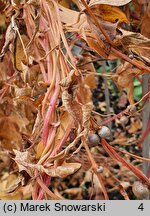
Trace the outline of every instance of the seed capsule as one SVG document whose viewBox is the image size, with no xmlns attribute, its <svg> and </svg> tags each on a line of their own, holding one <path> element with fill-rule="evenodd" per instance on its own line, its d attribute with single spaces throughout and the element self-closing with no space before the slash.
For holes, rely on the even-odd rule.
<svg viewBox="0 0 150 216">
<path fill-rule="evenodd" d="M 120 122 L 124 125 L 126 125 L 128 122 L 128 118 L 124 115 L 120 118 Z"/>
<path fill-rule="evenodd" d="M 102 166 L 99 166 L 97 169 L 98 174 L 99 173 L 103 173 L 104 169 Z"/>
<path fill-rule="evenodd" d="M 93 133 L 94 134 L 90 133 L 88 136 L 88 140 L 91 146 L 93 147 L 99 145 L 100 141 L 100 139 L 98 135 Z"/>
<path fill-rule="evenodd" d="M 132 187 L 132 190 L 135 196 L 139 199 L 146 199 L 149 195 L 149 190 L 147 186 L 142 183 L 138 181 L 134 182 L 134 183 Z"/>
<path fill-rule="evenodd" d="M 126 108 L 128 108 L 130 113 L 133 114 L 136 112 L 136 106 L 132 105 L 130 105 Z"/>
<path fill-rule="evenodd" d="M 98 131 L 98 135 L 102 138 L 106 138 L 110 136 L 111 134 L 111 132 L 109 128 L 105 126 L 101 126 L 103 127 L 99 130 Z"/>
</svg>

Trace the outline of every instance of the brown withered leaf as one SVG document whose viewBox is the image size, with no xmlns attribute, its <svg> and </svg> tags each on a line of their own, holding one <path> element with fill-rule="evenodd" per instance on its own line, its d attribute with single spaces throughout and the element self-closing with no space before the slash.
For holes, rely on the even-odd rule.
<svg viewBox="0 0 150 216">
<path fill-rule="evenodd" d="M 104 36 L 101 32 L 95 25 L 89 16 L 87 16 L 87 21 L 89 25 L 85 30 L 84 35 L 85 33 L 85 37 L 83 37 L 87 42 L 90 48 L 96 52 L 101 56 L 104 58 L 107 58 L 110 52 L 110 46 L 106 40 Z M 99 18 L 97 20 L 101 25 L 103 29 L 104 29 L 111 40 L 115 40 L 114 39 L 116 35 L 116 30 L 118 23 L 111 23 L 103 20 Z"/>
<path fill-rule="evenodd" d="M 32 185 L 30 184 L 26 186 L 22 187 L 19 186 L 21 186 L 23 181 L 23 177 L 19 174 L 17 176 L 16 172 L 15 174 L 10 174 L 7 172 L 3 173 L 2 178 L 0 180 L 0 200 L 14 200 L 29 199 L 31 197 L 31 193 Z"/>
<path fill-rule="evenodd" d="M 97 5 L 95 5 L 91 7 L 91 9 L 93 13 L 96 17 L 101 19 L 102 20 L 107 21 L 112 23 L 116 23 L 118 21 L 120 23 L 122 22 L 129 23 L 129 22 L 126 16 L 123 11 L 122 11 L 117 7 L 109 5 L 102 4 L 104 5 L 99 4 Z"/>
<path fill-rule="evenodd" d="M 46 173 L 47 171 L 43 166 L 38 164 L 34 164 L 33 161 L 34 157 L 31 155 L 29 151 L 22 152 L 20 151 L 14 150 L 15 156 L 14 160 L 18 166 L 19 170 L 19 172 L 24 171 L 26 171 L 29 175 L 29 176 L 33 177 L 35 172 L 35 171 L 42 172 L 40 173 L 44 172 Z"/>
<path fill-rule="evenodd" d="M 92 102 L 90 102 L 82 106 L 83 118 L 83 127 L 88 129 L 89 127 L 89 121 L 91 117 L 91 113 L 93 108 L 93 106 Z"/>
<path fill-rule="evenodd" d="M 5 170 L 7 166 L 8 168 L 10 164 L 10 158 L 9 154 L 5 151 L 7 150 L 2 151 L 1 147 L 0 150 L 0 162 L 1 160 L 0 167 L 1 172 L 4 168 Z"/>
<path fill-rule="evenodd" d="M 111 145 L 116 144 L 121 145 L 125 145 L 125 144 L 127 141 L 128 140 L 125 133 L 118 133 L 120 134 L 116 134 L 116 138 L 111 142 Z"/>
<path fill-rule="evenodd" d="M 89 2 L 88 5 L 90 7 L 94 6 L 92 5 L 97 5 L 101 4 L 101 5 L 105 4 L 113 6 L 121 6 L 126 4 L 130 2 L 132 0 L 124 0 L 126 1 L 120 0 L 89 0 L 91 1 L 87 1 L 85 2 Z M 83 10 L 84 8 L 84 7 L 81 1 L 76 0 L 72 0 L 78 7 L 79 9 Z"/>
<path fill-rule="evenodd" d="M 40 158 L 45 147 L 43 143 L 41 142 L 40 142 L 36 145 L 35 149 L 36 153 L 36 159 L 40 159 Z"/>
<path fill-rule="evenodd" d="M 70 4 L 70 0 L 58 0 L 58 3 L 63 6 L 69 8 Z"/>
<path fill-rule="evenodd" d="M 14 86 L 14 89 L 15 97 L 26 96 L 31 96 L 32 88 L 27 84 L 28 85 L 22 88 L 17 87 L 19 86 Z"/>
<path fill-rule="evenodd" d="M 23 171 L 23 170 L 27 171 L 27 172 L 30 176 L 31 174 L 30 170 L 31 166 L 28 170 L 28 165 L 31 164 L 31 163 L 33 159 L 31 156 L 31 153 L 30 155 L 29 151 L 22 152 L 17 150 L 14 150 L 15 156 L 15 158 L 14 159 L 18 166 L 19 170 L 19 172 Z"/>
<path fill-rule="evenodd" d="M 82 122 L 82 109 L 80 104 L 75 100 L 73 98 L 71 94 L 69 94 L 67 90 L 64 90 L 62 94 L 62 98 L 63 104 L 66 109 L 73 118 L 74 118 L 75 122 L 80 124 L 81 126 Z"/>
<path fill-rule="evenodd" d="M 85 77 L 85 83 L 88 87 L 89 86 L 90 89 L 92 90 L 96 88 L 96 81 L 95 76 L 91 73 L 92 74 L 87 74 Z"/>
<path fill-rule="evenodd" d="M 122 6 L 132 1 L 130 0 L 90 0 L 89 5 L 90 6 L 92 6 L 98 4 L 105 4 L 115 6 Z"/>
<path fill-rule="evenodd" d="M 0 196 L 10 193 L 14 191 L 21 185 L 22 179 L 24 177 L 19 176 L 21 175 L 13 174 L 9 174 L 9 176 L 6 172 L 5 175 L 5 177 L 3 181 L 1 178 L 0 185 Z"/>
<path fill-rule="evenodd" d="M 5 25 L 6 19 L 6 15 L 3 13 L 1 13 L 0 16 L 0 27 L 6 26 Z"/>
<path fill-rule="evenodd" d="M 0 134 L 0 139 L 1 143 L 0 144 L 3 148 L 8 150 L 19 149 L 21 148 L 21 144 L 22 138 L 21 134 L 19 130 L 19 126 L 17 122 L 13 118 L 9 117 L 4 117 L 0 119 L 0 129 L 1 127 Z"/>
<path fill-rule="evenodd" d="M 77 63 L 77 67 L 78 66 L 80 70 L 91 73 L 91 75 L 93 71 L 94 73 L 96 72 L 95 68 L 93 64 L 93 61 L 96 61 L 96 57 L 91 54 L 92 53 L 86 52 L 84 53 L 83 53 L 81 57 L 82 57 L 82 58 L 81 62 Z M 96 82 L 94 85 L 96 89 Z M 85 78 L 86 80 L 86 75 Z"/>
<path fill-rule="evenodd" d="M 150 31 L 149 27 L 150 19 L 150 2 L 149 4 L 146 11 L 142 20 L 141 29 L 141 34 L 148 38 L 150 38 Z"/>
<path fill-rule="evenodd" d="M 28 61 L 27 56 L 25 53 L 26 52 L 23 47 L 23 45 L 24 44 L 24 47 L 26 47 L 26 46 L 29 42 L 29 40 L 27 36 L 25 35 L 21 35 L 21 39 L 22 39 L 23 44 L 21 42 L 20 38 L 19 37 L 19 36 L 16 37 L 14 49 L 14 57 L 13 55 L 14 59 L 13 58 L 14 62 L 14 66 L 16 70 L 17 68 L 17 70 L 22 72 L 22 63 L 27 64 Z"/>
<path fill-rule="evenodd" d="M 75 98 L 75 91 L 74 91 L 76 87 L 77 82 L 77 78 L 74 71 L 71 71 L 67 77 L 61 81 L 62 90 L 63 90 L 62 94 L 62 98 L 63 104 L 68 113 L 72 116 L 76 123 L 80 124 L 81 126 L 82 122 L 82 110 L 81 105 Z"/>
<path fill-rule="evenodd" d="M 54 167 L 49 169 L 45 169 L 47 170 L 46 173 L 51 176 L 53 177 L 57 177 L 64 178 L 70 175 L 75 173 L 76 171 L 80 169 L 81 165 L 80 163 L 68 163 L 64 162 L 61 166 L 57 166 L 56 168 Z"/>
<path fill-rule="evenodd" d="M 118 37 L 119 41 L 118 39 L 119 44 L 120 44 L 124 45 L 122 46 L 128 48 L 131 53 L 133 53 L 133 55 L 136 59 L 140 60 L 149 65 L 150 63 L 150 39 L 145 37 L 139 33 L 132 32 L 121 29 L 118 30 L 120 30 L 122 35 Z"/>
<path fill-rule="evenodd" d="M 18 166 L 20 172 L 24 170 L 31 176 L 33 177 L 34 175 L 35 170 L 41 173 L 45 173 L 50 176 L 53 177 L 58 177 L 63 178 L 74 173 L 79 169 L 80 169 L 81 165 L 80 163 L 69 163 L 63 162 L 63 164 L 61 164 L 61 166 L 54 167 L 54 166 L 45 167 L 39 164 L 35 164 L 33 163 L 33 159 L 29 153 L 30 152 L 22 152 L 15 150 L 14 151 L 15 155 L 16 155 L 14 159 Z"/>
<path fill-rule="evenodd" d="M 6 52 L 8 51 L 9 47 L 10 44 L 13 43 L 16 37 L 16 31 L 12 28 L 12 24 L 10 24 L 7 29 L 6 32 L 5 38 L 5 42 L 1 51 L 0 56 L 0 63 L 2 61 Z"/>
<path fill-rule="evenodd" d="M 121 93 L 123 89 L 126 89 L 127 93 L 128 101 L 129 99 L 130 104 L 134 104 L 133 93 L 134 88 L 133 81 L 134 78 L 133 73 L 132 65 L 126 62 L 123 64 L 122 64 L 117 68 L 116 73 L 116 74 L 112 76 L 112 78 L 119 89 L 120 89 Z"/>
<path fill-rule="evenodd" d="M 61 108 L 60 111 L 60 125 L 58 127 L 57 132 L 55 138 L 55 145 L 59 144 L 64 135 L 67 129 L 70 125 L 70 123 L 71 123 L 73 119 L 69 112 L 68 113 L 65 109 L 64 111 L 64 108 Z"/>
<path fill-rule="evenodd" d="M 87 43 L 92 50 L 96 52 L 101 56 L 104 58 L 107 58 L 110 52 L 110 46 L 105 39 L 104 35 L 101 32 L 95 25 L 91 19 L 90 16 L 82 13 L 76 12 L 74 14 L 74 11 L 64 7 L 60 6 L 60 15 L 62 22 L 66 23 L 65 27 L 68 32 L 75 32 L 79 34 Z M 113 23 L 111 23 L 104 20 L 99 17 L 97 17 L 97 21 L 100 22 L 101 25 L 106 32 L 109 37 L 113 40 L 115 38 L 116 34 L 116 30 L 118 23 L 119 22 Z M 94 15 L 98 15 L 99 13 L 99 8 L 95 11 L 96 14 Z"/>
<path fill-rule="evenodd" d="M 141 121 L 140 119 L 135 120 L 135 122 L 132 118 L 132 122 L 130 127 L 128 131 L 130 134 L 134 134 L 135 133 L 140 129 L 141 129 L 142 126 Z"/>
</svg>

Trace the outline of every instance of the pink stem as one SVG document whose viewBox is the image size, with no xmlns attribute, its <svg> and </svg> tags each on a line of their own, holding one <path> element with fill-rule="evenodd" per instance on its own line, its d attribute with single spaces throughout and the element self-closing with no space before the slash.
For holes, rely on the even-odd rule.
<svg viewBox="0 0 150 216">
<path fill-rule="evenodd" d="M 43 129 L 42 139 L 44 144 L 46 145 L 49 132 L 50 127 L 50 123 L 52 119 L 52 115 L 57 101 L 59 94 L 60 90 L 60 86 L 58 85 L 55 90 L 50 103 L 48 110 L 46 114 L 44 122 Z"/>
</svg>

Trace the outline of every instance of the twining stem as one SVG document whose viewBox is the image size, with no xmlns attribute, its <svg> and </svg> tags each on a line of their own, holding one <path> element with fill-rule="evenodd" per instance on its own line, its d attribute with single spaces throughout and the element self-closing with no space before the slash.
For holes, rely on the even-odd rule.
<svg viewBox="0 0 150 216">
<path fill-rule="evenodd" d="M 109 123 L 117 118 L 121 117 L 122 115 L 126 114 L 130 111 L 129 107 L 130 109 L 130 106 L 126 108 L 126 109 L 119 113 L 110 118 L 103 122 L 98 125 L 102 126 L 106 124 L 110 124 Z M 132 106 L 136 106 L 141 102 L 145 100 L 150 96 L 150 92 L 149 92 L 143 96 L 139 101 L 132 105 Z"/>
</svg>

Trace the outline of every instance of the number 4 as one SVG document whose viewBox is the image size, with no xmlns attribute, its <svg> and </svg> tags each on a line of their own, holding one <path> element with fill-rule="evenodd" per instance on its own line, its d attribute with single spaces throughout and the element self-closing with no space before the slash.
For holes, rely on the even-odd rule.
<svg viewBox="0 0 150 216">
<path fill-rule="evenodd" d="M 143 203 L 141 203 L 138 208 L 139 210 L 143 211 L 144 210 Z"/>
</svg>

